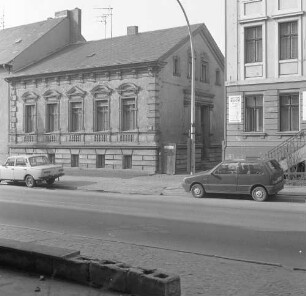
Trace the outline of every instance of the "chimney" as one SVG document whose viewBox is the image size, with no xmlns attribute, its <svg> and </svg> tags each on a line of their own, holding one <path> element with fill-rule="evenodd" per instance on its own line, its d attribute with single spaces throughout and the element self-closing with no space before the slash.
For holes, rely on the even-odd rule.
<svg viewBox="0 0 306 296">
<path fill-rule="evenodd" d="M 69 21 L 70 31 L 70 41 L 71 43 L 75 43 L 79 41 L 84 41 L 84 39 L 81 33 L 81 10 L 78 8 L 76 8 L 72 10 L 65 10 L 54 13 L 56 18 L 63 17 L 68 17 Z"/>
<path fill-rule="evenodd" d="M 127 29 L 127 35 L 134 35 L 138 34 L 138 26 L 128 26 Z"/>
<path fill-rule="evenodd" d="M 55 12 L 55 18 L 68 17 L 68 10 L 65 10 L 61 11 Z"/>
</svg>

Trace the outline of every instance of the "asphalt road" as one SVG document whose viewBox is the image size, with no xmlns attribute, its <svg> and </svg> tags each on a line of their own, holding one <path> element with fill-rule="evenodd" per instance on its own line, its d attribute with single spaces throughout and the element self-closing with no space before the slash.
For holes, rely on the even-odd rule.
<svg viewBox="0 0 306 296">
<path fill-rule="evenodd" d="M 0 224 L 39 229 L 105 239 L 105 240 L 127 242 L 133 244 L 201 254 L 218 256 L 234 259 L 279 264 L 285 267 L 306 269 L 306 204 L 282 202 L 256 203 L 250 200 L 228 199 L 215 198 L 211 199 L 188 199 L 181 197 L 137 195 L 107 194 L 103 193 L 39 188 L 30 189 L 23 186 L 5 185 L 0 185 Z"/>
</svg>

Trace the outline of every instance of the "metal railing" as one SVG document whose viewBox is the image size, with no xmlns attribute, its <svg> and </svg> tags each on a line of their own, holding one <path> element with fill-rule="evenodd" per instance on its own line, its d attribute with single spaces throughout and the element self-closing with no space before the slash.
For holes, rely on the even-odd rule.
<svg viewBox="0 0 306 296">
<path fill-rule="evenodd" d="M 289 185 L 302 186 L 306 184 L 306 172 L 292 172 L 288 171 L 290 172 L 285 172 L 284 175 L 285 181 L 287 185 Z"/>
<path fill-rule="evenodd" d="M 275 159 L 278 161 L 285 159 L 290 155 L 294 153 L 304 146 L 305 146 L 306 143 L 305 130 L 302 130 L 296 134 L 288 139 L 269 151 L 268 150 L 267 157 L 267 158 L 271 159 Z"/>
</svg>

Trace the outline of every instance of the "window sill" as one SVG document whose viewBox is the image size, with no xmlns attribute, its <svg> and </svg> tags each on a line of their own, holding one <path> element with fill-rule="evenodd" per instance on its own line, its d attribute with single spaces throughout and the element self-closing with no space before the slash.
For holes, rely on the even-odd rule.
<svg viewBox="0 0 306 296">
<path fill-rule="evenodd" d="M 283 132 L 277 132 L 276 135 L 278 135 L 279 138 L 286 137 L 291 137 L 297 134 L 299 131 L 285 131 Z"/>
<path fill-rule="evenodd" d="M 279 62 L 280 64 L 287 63 L 297 63 L 298 61 L 298 59 L 297 58 L 293 58 L 291 59 L 283 59 L 281 60 L 280 58 Z"/>
<path fill-rule="evenodd" d="M 267 136 L 267 134 L 263 132 L 243 132 L 242 135 L 245 140 L 248 137 L 259 137 L 263 139 Z"/>
<path fill-rule="evenodd" d="M 259 66 L 263 65 L 263 62 L 261 61 L 259 62 L 251 62 L 245 63 L 245 65 L 246 67 L 251 66 Z"/>
</svg>

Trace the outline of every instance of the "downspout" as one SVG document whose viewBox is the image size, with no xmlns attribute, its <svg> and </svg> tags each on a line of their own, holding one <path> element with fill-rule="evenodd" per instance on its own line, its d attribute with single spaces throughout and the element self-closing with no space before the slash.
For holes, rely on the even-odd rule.
<svg viewBox="0 0 306 296">
<path fill-rule="evenodd" d="M 11 115 L 10 108 L 10 87 L 9 83 L 7 83 L 8 91 L 8 98 L 7 102 L 8 106 L 8 119 L 7 126 L 8 130 L 7 139 L 7 143 L 10 143 L 10 113 Z M 7 71 L 10 76 L 11 73 L 11 69 L 12 65 L 10 64 L 4 64 L 2 65 L 3 69 Z M 7 157 L 9 154 L 9 146 L 8 144 L 6 148 L 7 150 Z"/>
</svg>

